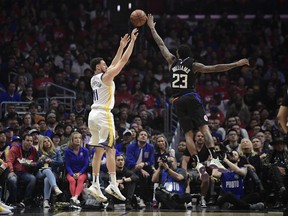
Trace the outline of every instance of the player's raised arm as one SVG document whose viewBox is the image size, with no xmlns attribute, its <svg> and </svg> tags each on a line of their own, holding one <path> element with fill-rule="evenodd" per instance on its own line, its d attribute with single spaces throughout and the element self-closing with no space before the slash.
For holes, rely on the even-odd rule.
<svg viewBox="0 0 288 216">
<path fill-rule="evenodd" d="M 116 76 L 120 73 L 122 69 L 128 61 L 132 53 L 134 46 L 136 40 L 138 36 L 138 29 L 136 28 L 134 29 L 133 29 L 130 37 L 131 39 L 129 44 L 127 48 L 122 56 L 118 62 L 114 65 L 110 65 L 107 69 L 106 73 L 103 75 L 102 79 L 104 83 L 109 85 L 113 80 L 115 76 Z"/>
<path fill-rule="evenodd" d="M 111 64 L 112 66 L 117 64 L 120 59 L 121 58 L 125 47 L 126 47 L 130 40 L 130 35 L 128 34 L 126 34 L 122 37 L 121 38 L 120 42 L 119 47 L 115 56 L 114 59 L 113 59 Z"/>
<path fill-rule="evenodd" d="M 161 52 L 166 61 L 168 62 L 169 66 L 169 68 L 172 64 L 175 58 L 175 56 L 171 53 L 170 52 L 166 46 L 164 42 L 157 32 L 155 28 L 155 24 L 156 24 L 154 21 L 154 17 L 150 14 L 148 14 L 147 24 L 149 27 L 151 31 L 153 37 Z"/>
<path fill-rule="evenodd" d="M 248 59 L 242 59 L 238 61 L 233 63 L 223 64 L 210 65 L 208 66 L 201 63 L 194 63 L 193 66 L 193 71 L 196 72 L 205 73 L 220 72 L 224 72 L 234 68 L 246 65 L 249 65 L 249 63 Z"/>
</svg>

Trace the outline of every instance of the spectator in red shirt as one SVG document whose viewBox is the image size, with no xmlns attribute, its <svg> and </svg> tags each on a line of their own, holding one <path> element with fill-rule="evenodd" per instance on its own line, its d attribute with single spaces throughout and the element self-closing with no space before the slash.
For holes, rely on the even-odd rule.
<svg viewBox="0 0 288 216">
<path fill-rule="evenodd" d="M 119 88 L 118 87 L 118 91 L 115 92 L 115 106 L 119 106 L 120 103 L 133 104 L 133 97 L 131 93 L 128 89 L 127 83 L 125 82 L 121 82 Z"/>
<path fill-rule="evenodd" d="M 48 84 L 53 83 L 53 79 L 50 77 L 46 77 L 43 68 L 40 68 L 38 72 L 38 76 L 33 82 L 33 88 L 35 91 L 36 94 L 37 92 L 37 97 L 42 96 L 46 95 L 45 94 L 46 85 L 50 85 Z"/>
<path fill-rule="evenodd" d="M 25 207 L 25 205 L 30 205 L 32 200 L 35 188 L 36 182 L 36 177 L 32 174 L 36 166 L 37 157 L 37 153 L 36 149 L 32 146 L 33 144 L 33 140 L 32 135 L 25 134 L 23 138 L 22 144 L 18 145 L 13 145 L 9 153 L 7 161 L 10 172 L 8 176 L 8 184 L 10 195 L 9 199 L 12 205 L 20 206 L 16 201 L 24 198 L 24 206 L 22 202 L 22 207 Z M 17 188 L 18 186 L 17 181 L 23 180 L 26 186 L 25 191 L 22 197 L 17 197 Z"/>
</svg>

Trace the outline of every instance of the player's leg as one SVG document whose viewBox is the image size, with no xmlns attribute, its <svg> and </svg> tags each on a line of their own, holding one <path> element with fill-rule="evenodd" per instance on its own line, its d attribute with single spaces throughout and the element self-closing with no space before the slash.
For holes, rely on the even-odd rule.
<svg viewBox="0 0 288 216">
<path fill-rule="evenodd" d="M 126 199 L 119 190 L 117 181 L 116 180 L 116 172 L 115 155 L 116 150 L 113 146 L 112 148 L 106 147 L 106 157 L 107 163 L 106 161 L 108 171 L 110 176 L 110 184 L 106 187 L 105 191 L 109 194 L 115 197 L 120 200 L 125 201 Z"/>
<path fill-rule="evenodd" d="M 199 130 L 203 133 L 206 147 L 207 147 L 212 158 L 212 159 L 210 162 L 209 167 L 213 169 L 218 169 L 221 173 L 229 171 L 220 163 L 220 162 L 215 151 L 215 148 L 213 139 L 209 128 L 207 124 L 204 125 L 199 127 Z"/>
<path fill-rule="evenodd" d="M 107 193 L 117 198 L 117 199 L 125 201 L 126 199 L 121 193 L 118 187 L 118 184 L 116 180 L 116 169 L 115 156 L 116 152 L 115 147 L 115 132 L 113 116 L 112 113 L 109 119 L 110 120 L 112 121 L 111 124 L 108 124 L 107 127 L 109 134 L 107 146 L 105 146 L 106 152 L 106 163 L 110 178 L 110 183 L 106 189 L 105 190 Z"/>
<path fill-rule="evenodd" d="M 92 164 L 92 173 L 93 177 L 92 184 L 88 189 L 89 194 L 93 196 L 97 201 L 102 202 L 107 202 L 107 199 L 103 194 L 101 190 L 100 183 L 100 179 L 99 181 L 100 175 L 100 167 L 101 159 L 104 153 L 104 149 L 105 148 L 97 147 L 93 157 Z"/>
<path fill-rule="evenodd" d="M 92 163 L 92 184 L 88 189 L 89 194 L 93 196 L 97 201 L 102 202 L 107 202 L 107 199 L 103 194 L 100 187 L 100 180 L 99 180 L 101 160 L 104 153 L 104 149 L 103 146 L 99 145 L 100 137 L 100 132 L 101 128 L 98 124 L 101 118 L 101 113 L 91 110 L 89 115 L 88 122 L 88 126 L 91 134 L 90 145 L 96 146 L 95 152 L 93 156 Z"/>
</svg>

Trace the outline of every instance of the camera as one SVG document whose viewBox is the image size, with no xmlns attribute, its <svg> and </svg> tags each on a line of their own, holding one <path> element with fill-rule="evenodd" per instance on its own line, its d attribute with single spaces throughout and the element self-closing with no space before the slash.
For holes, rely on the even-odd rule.
<svg viewBox="0 0 288 216">
<path fill-rule="evenodd" d="M 161 156 L 160 159 L 162 162 L 162 163 L 166 163 L 170 169 L 171 167 L 172 169 L 172 164 L 169 160 L 168 162 L 168 158 L 169 156 L 165 154 Z"/>
<path fill-rule="evenodd" d="M 168 156 L 165 154 L 161 156 L 160 159 L 163 163 L 168 163 Z"/>
<path fill-rule="evenodd" d="M 233 156 L 233 151 L 227 151 L 226 154 L 229 155 Z"/>
</svg>

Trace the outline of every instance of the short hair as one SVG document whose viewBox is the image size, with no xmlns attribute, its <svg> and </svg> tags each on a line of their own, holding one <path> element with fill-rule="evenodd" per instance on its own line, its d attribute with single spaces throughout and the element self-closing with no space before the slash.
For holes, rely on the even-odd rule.
<svg viewBox="0 0 288 216">
<path fill-rule="evenodd" d="M 191 57 L 192 55 L 191 49 L 188 45 L 182 44 L 184 45 L 180 45 L 177 50 L 177 51 L 179 58 L 184 59 L 188 57 Z"/>
<path fill-rule="evenodd" d="M 124 160 L 125 162 L 126 158 L 125 155 L 121 153 L 119 155 L 119 153 L 115 155 L 115 159 L 119 158 L 117 157 L 122 157 Z"/>
<path fill-rule="evenodd" d="M 97 58 L 93 58 L 90 62 L 90 66 L 93 71 L 95 71 L 96 65 L 97 65 L 103 60 L 105 60 L 101 57 L 95 57 Z"/>
<path fill-rule="evenodd" d="M 142 131 L 143 133 L 143 131 L 147 133 L 147 137 L 149 138 L 150 136 L 150 132 L 149 134 L 148 130 L 144 129 L 140 129 L 137 133 L 137 137 L 136 135 L 137 139 Z"/>
<path fill-rule="evenodd" d="M 236 129 L 234 129 L 232 128 L 228 130 L 227 133 L 228 134 L 231 132 L 236 132 L 237 136 L 238 134 L 238 133 Z"/>
<path fill-rule="evenodd" d="M 32 135 L 28 133 L 26 135 L 25 133 L 22 137 L 22 140 L 25 140 L 27 136 L 28 137 L 32 137 Z"/>
</svg>

